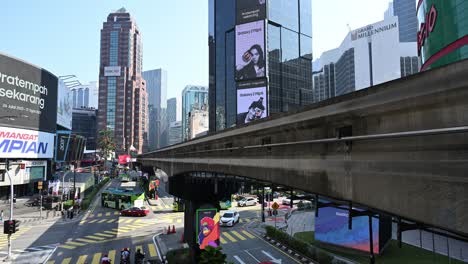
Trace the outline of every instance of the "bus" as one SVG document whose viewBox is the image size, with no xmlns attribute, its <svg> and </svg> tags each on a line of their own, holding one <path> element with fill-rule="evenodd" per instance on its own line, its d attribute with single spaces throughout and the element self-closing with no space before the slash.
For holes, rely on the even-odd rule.
<svg viewBox="0 0 468 264">
<path fill-rule="evenodd" d="M 101 197 L 101 206 L 111 208 L 118 209 L 122 210 L 131 207 L 139 207 L 143 206 L 145 196 L 144 192 L 135 189 L 119 188 L 108 188 L 102 192 Z"/>
</svg>

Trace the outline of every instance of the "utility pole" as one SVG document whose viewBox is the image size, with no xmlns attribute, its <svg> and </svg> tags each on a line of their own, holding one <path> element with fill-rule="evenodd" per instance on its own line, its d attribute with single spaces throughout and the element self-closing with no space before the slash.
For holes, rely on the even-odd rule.
<svg viewBox="0 0 468 264">
<path fill-rule="evenodd" d="M 6 173 L 10 181 L 10 221 L 13 221 L 13 205 L 14 193 L 13 183 L 12 179 L 9 173 L 9 162 L 7 158 L 6 160 Z M 8 254 L 6 260 L 7 260 L 11 259 L 12 243 L 11 245 L 11 234 L 8 234 Z"/>
</svg>

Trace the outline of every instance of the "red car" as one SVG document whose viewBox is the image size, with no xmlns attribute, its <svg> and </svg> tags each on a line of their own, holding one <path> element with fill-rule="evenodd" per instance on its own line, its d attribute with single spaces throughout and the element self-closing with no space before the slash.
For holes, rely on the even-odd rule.
<svg viewBox="0 0 468 264">
<path fill-rule="evenodd" d="M 148 209 L 145 207 L 130 207 L 132 208 L 128 208 L 121 211 L 120 214 L 123 216 L 145 216 L 149 214 L 149 209 Z"/>
</svg>

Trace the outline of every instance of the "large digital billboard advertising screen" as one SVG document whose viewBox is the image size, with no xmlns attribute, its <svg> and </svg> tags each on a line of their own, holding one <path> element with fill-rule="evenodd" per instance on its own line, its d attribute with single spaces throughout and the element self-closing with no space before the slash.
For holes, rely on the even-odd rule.
<svg viewBox="0 0 468 264">
<path fill-rule="evenodd" d="M 237 125 L 245 124 L 268 116 L 267 93 L 267 85 L 265 80 L 255 82 L 247 82 L 238 84 L 237 95 Z"/>
<path fill-rule="evenodd" d="M 207 209 L 200 209 L 196 210 L 196 229 L 197 241 L 199 245 L 200 249 L 205 249 L 205 247 L 210 246 L 215 247 L 219 246 L 220 230 L 219 225 L 219 221 L 220 217 L 218 212 L 216 208 L 211 208 Z"/>
<path fill-rule="evenodd" d="M 12 127 L 36 130 L 41 131 L 55 133 L 56 129 L 57 109 L 57 90 L 58 80 L 56 76 L 47 71 L 22 61 L 0 53 L 0 103 L 1 107 L 0 116 L 0 125 L 7 127 Z"/>
<path fill-rule="evenodd" d="M 235 73 L 236 80 L 248 80 L 258 78 L 266 77 L 266 65 L 264 20 L 263 20 L 235 26 L 236 27 L 235 32 L 236 36 L 235 53 L 236 75 Z"/>
<path fill-rule="evenodd" d="M 369 225 L 368 216 L 354 217 L 352 221 L 352 230 L 348 229 L 348 210 L 332 207 L 319 208 L 318 218 L 317 216 L 315 220 L 315 239 L 327 243 L 337 245 L 362 251 L 370 252 Z M 379 243 L 379 220 L 375 218 L 372 219 L 373 241 L 373 248 L 374 252 L 380 252 Z"/>
<path fill-rule="evenodd" d="M 0 158 L 52 158 L 54 150 L 54 134 L 43 132 L 24 129 L 5 127 L 0 127 Z"/>
<path fill-rule="evenodd" d="M 57 124 L 63 127 L 71 130 L 72 128 L 72 100 L 71 91 L 66 85 L 63 80 L 59 79 L 58 84 L 58 89 L 57 112 Z"/>
<path fill-rule="evenodd" d="M 240 24 L 254 21 L 258 20 L 262 20 L 266 18 L 266 0 L 236 0 L 236 24 Z"/>
</svg>

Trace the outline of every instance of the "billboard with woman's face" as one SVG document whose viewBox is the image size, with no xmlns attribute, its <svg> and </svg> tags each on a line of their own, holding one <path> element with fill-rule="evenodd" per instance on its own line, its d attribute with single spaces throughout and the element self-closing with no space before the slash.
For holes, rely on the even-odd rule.
<svg viewBox="0 0 468 264">
<path fill-rule="evenodd" d="M 266 65 L 265 42 L 265 27 L 264 20 L 261 20 L 240 25 L 236 25 L 236 40 L 235 56 L 236 72 L 236 80 L 248 80 L 258 78 L 266 77 Z"/>
<path fill-rule="evenodd" d="M 266 81 L 260 80 L 261 81 L 249 82 L 243 82 L 238 84 L 237 95 L 237 125 L 245 124 L 268 116 L 267 93 L 267 86 Z"/>
<path fill-rule="evenodd" d="M 201 250 L 205 249 L 208 246 L 217 247 L 219 244 L 220 231 L 219 228 L 219 221 L 220 217 L 218 212 L 216 208 L 211 208 L 207 209 L 200 209 L 196 210 L 196 223 L 197 241 Z"/>
</svg>

